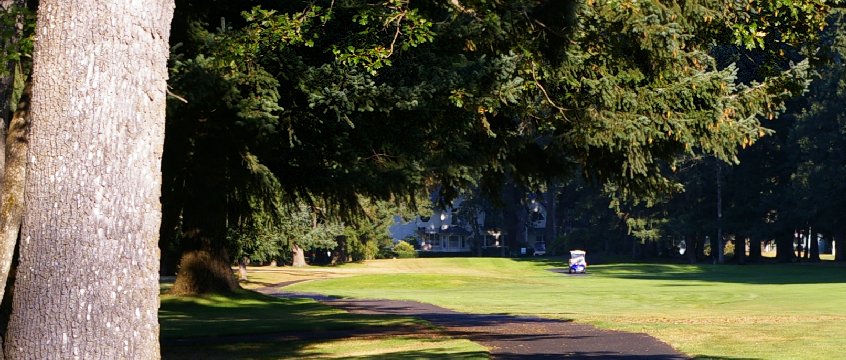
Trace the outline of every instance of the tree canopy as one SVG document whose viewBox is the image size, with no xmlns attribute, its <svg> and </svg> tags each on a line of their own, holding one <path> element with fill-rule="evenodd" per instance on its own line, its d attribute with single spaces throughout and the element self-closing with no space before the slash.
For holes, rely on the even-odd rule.
<svg viewBox="0 0 846 360">
<path fill-rule="evenodd" d="M 359 196 L 410 201 L 417 191 L 439 185 L 442 202 L 450 201 L 462 188 L 477 186 L 489 193 L 497 193 L 505 181 L 515 181 L 534 189 L 552 178 L 569 178 L 580 173 L 626 198 L 643 198 L 680 188 L 670 175 L 681 155 L 711 154 L 724 161 L 737 162 L 737 151 L 769 133 L 759 119 L 775 117 L 788 97 L 802 90 L 807 74 L 807 61 L 778 62 L 782 52 L 803 53 L 798 35 L 823 26 L 825 3 L 816 0 L 790 4 L 762 0 L 743 3 L 728 1 L 583 1 L 452 1 L 444 3 L 360 0 L 303 2 L 219 1 L 196 3 L 189 0 L 178 3 L 174 35 L 168 141 L 165 162 L 166 233 L 206 234 L 198 244 L 220 243 L 227 223 L 265 210 L 273 197 L 246 194 L 281 194 L 282 201 L 325 201 L 343 214 L 359 209 Z M 721 61 L 719 49 L 755 49 L 767 68 L 749 79 L 738 79 L 738 65 Z"/>
</svg>

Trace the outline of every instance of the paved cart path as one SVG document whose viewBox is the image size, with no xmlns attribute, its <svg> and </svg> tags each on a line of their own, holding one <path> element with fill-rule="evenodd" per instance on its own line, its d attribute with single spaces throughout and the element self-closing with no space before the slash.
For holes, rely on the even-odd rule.
<svg viewBox="0 0 846 360">
<path fill-rule="evenodd" d="M 520 316 L 471 314 L 457 312 L 429 304 L 410 301 L 353 299 L 338 299 L 316 294 L 290 292 L 280 288 L 284 283 L 257 289 L 263 293 L 274 296 L 308 298 L 355 313 L 366 314 L 390 314 L 411 316 L 426 320 L 442 328 L 447 335 L 468 339 L 488 347 L 493 359 L 591 359 L 648 359 L 665 360 L 690 358 L 650 335 L 618 331 L 602 330 L 590 325 L 567 321 Z"/>
</svg>

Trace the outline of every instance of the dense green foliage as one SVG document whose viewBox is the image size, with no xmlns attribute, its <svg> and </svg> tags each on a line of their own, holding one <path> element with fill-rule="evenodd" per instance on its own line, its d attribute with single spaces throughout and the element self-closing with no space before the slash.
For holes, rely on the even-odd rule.
<svg viewBox="0 0 846 360">
<path fill-rule="evenodd" d="M 477 186 L 484 194 L 497 195 L 508 181 L 527 189 L 541 188 L 552 179 L 566 180 L 581 174 L 622 199 L 654 199 L 682 187 L 672 173 L 682 157 L 710 156 L 736 163 L 738 151 L 770 132 L 758 120 L 777 116 L 787 98 L 804 88 L 808 65 L 801 54 L 808 53 L 796 34 L 813 33 L 823 24 L 825 6 L 822 2 L 720 1 L 662 3 L 657 1 L 455 1 L 444 3 L 358 0 L 305 2 L 224 1 L 200 2 L 185 0 L 177 5 L 171 73 L 172 100 L 169 107 L 168 140 L 164 166 L 166 179 L 164 241 L 180 240 L 183 248 L 221 248 L 230 229 L 277 219 L 282 203 L 321 204 L 329 217 L 358 218 L 363 212 L 362 197 L 414 204 L 417 193 L 438 185 L 441 204 L 453 199 L 461 190 Z M 746 50 L 757 54 L 754 76 L 739 76 L 747 68 L 731 60 Z M 786 50 L 795 64 L 777 60 Z M 366 251 L 368 242 L 356 237 Z"/>
<path fill-rule="evenodd" d="M 400 241 L 394 246 L 393 250 L 396 254 L 397 258 L 403 259 L 408 258 L 413 258 L 417 257 L 417 253 L 412 245 L 404 241 Z"/>
<path fill-rule="evenodd" d="M 841 224 L 844 201 L 841 180 L 844 176 L 842 148 L 844 136 L 843 107 L 843 49 L 842 11 L 838 10 L 827 20 L 832 24 L 818 35 L 814 80 L 802 97 L 792 99 L 782 115 L 766 125 L 774 132 L 739 154 L 740 164 L 733 166 L 720 165 L 711 158 L 687 158 L 674 174 L 677 181 L 684 184 L 685 192 L 663 200 L 651 208 L 635 207 L 636 219 L 631 225 L 632 234 L 645 242 L 686 239 L 686 243 L 700 258 L 703 254 L 705 237 L 715 240 L 719 227 L 727 240 L 734 239 L 732 245 L 749 240 L 750 259 L 735 257 L 734 261 L 760 260 L 760 243 L 774 239 L 778 246 L 778 256 L 781 261 L 794 261 L 794 245 L 811 232 L 826 239 L 824 244 L 831 245 L 831 238 L 845 233 Z M 812 241 L 806 259 L 819 261 L 818 241 Z M 746 64 L 751 68 L 743 72 L 749 79 L 759 70 L 760 65 Z M 718 188 L 723 218 L 717 220 Z"/>
</svg>

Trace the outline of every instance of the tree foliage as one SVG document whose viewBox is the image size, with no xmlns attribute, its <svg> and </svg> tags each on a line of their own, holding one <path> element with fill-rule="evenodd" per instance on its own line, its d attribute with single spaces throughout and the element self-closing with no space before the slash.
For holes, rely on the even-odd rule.
<svg viewBox="0 0 846 360">
<path fill-rule="evenodd" d="M 175 28 L 171 87 L 180 98 L 171 101 L 169 150 L 165 167 L 172 181 L 166 189 L 173 198 L 172 218 L 190 219 L 189 213 L 217 212 L 218 224 L 226 224 L 252 210 L 234 197 L 197 201 L 185 190 L 222 186 L 224 193 L 242 193 L 250 177 L 241 175 L 242 159 L 253 156 L 278 182 L 283 201 L 323 202 L 348 215 L 362 211 L 360 196 L 413 202 L 414 193 L 439 184 L 441 203 L 446 203 L 463 189 L 477 186 L 493 196 L 511 180 L 536 189 L 551 178 L 568 178 L 579 172 L 623 197 L 637 199 L 680 188 L 670 175 L 681 155 L 709 154 L 726 161 L 737 161 L 737 152 L 768 133 L 758 119 L 775 117 L 787 97 L 802 90 L 808 62 L 781 64 L 774 60 L 779 50 L 797 46 L 797 34 L 820 24 L 817 12 L 826 6 L 814 0 L 795 3 L 756 1 L 749 4 L 730 1 L 516 1 L 502 2 L 472 1 L 428 2 L 347 0 L 310 2 L 214 1 L 208 4 L 185 0 Z M 751 80 L 738 79 L 738 66 L 722 63 L 714 56 L 718 45 L 752 47 L 777 66 Z M 223 225 L 208 224 L 211 238 L 221 238 Z"/>
</svg>

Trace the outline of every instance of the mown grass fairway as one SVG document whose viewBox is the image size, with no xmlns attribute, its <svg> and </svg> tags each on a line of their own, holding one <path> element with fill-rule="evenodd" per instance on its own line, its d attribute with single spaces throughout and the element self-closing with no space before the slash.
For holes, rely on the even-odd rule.
<svg viewBox="0 0 846 360">
<path fill-rule="evenodd" d="M 433 259 L 382 260 L 333 268 L 313 267 L 303 269 L 281 268 L 255 268 L 250 277 L 252 281 L 267 283 L 315 278 L 320 280 L 297 283 L 286 288 L 292 291 L 313 292 L 342 297 L 403 299 L 432 303 L 464 312 L 526 314 L 588 322 L 607 328 L 649 333 L 690 355 L 704 358 L 785 359 L 841 358 L 846 351 L 846 343 L 839 338 L 846 332 L 846 266 L 832 263 L 734 266 L 647 264 L 591 265 L 587 276 L 556 273 L 548 270 L 566 267 L 566 260 L 554 259 L 445 258 Z"/>
</svg>

